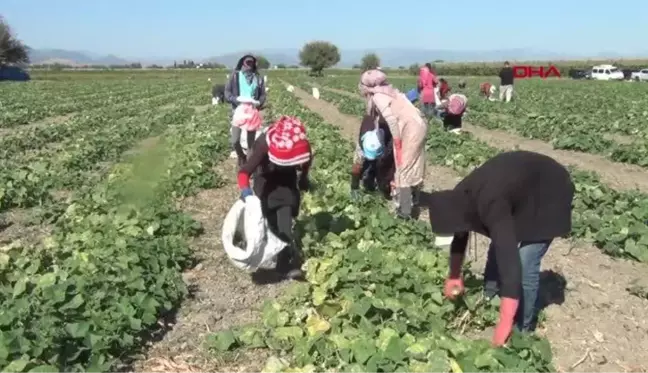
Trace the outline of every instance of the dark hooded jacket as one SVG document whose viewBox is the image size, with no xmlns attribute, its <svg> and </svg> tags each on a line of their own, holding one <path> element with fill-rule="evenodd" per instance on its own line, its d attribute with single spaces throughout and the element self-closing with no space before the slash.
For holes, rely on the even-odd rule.
<svg viewBox="0 0 648 373">
<path fill-rule="evenodd" d="M 256 58 L 252 55 L 247 54 L 241 57 L 232 72 L 230 78 L 225 87 L 225 100 L 231 104 L 233 109 L 238 106 L 237 98 L 239 95 L 239 72 L 242 68 L 243 62 L 246 58 L 253 58 L 256 63 Z M 256 79 L 257 87 L 256 91 L 254 95 L 254 99 L 260 102 L 260 109 L 264 106 L 266 98 L 265 86 L 263 76 L 259 75 L 256 64 L 251 73 L 251 78 Z"/>
<path fill-rule="evenodd" d="M 500 296 L 518 299 L 520 294 L 521 270 L 518 246 L 520 242 L 535 242 L 547 240 L 566 235 L 571 231 L 572 205 L 575 189 L 568 170 L 549 156 L 527 151 L 511 151 L 498 154 L 467 175 L 453 190 L 434 192 L 421 197 L 422 203 L 429 207 L 429 217 L 433 232 L 440 234 L 455 234 L 450 250 L 455 253 L 465 253 L 469 231 L 474 231 L 491 238 L 494 247 L 501 283 L 501 291 Z"/>
</svg>

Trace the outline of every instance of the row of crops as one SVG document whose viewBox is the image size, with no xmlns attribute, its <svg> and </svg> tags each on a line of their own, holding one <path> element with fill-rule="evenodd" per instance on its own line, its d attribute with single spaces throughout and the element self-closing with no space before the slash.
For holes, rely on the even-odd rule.
<svg viewBox="0 0 648 373">
<path fill-rule="evenodd" d="M 282 299 L 269 301 L 264 305 L 261 324 L 243 326 L 216 333 L 209 337 L 209 345 L 217 355 L 229 350 L 263 348 L 271 349 L 273 356 L 267 361 L 264 371 L 310 372 L 323 371 L 371 372 L 375 371 L 416 372 L 447 371 L 551 371 L 551 351 L 548 341 L 516 334 L 507 348 L 491 349 L 488 340 L 470 340 L 464 334 L 493 324 L 497 317 L 496 304 L 482 302 L 479 281 L 468 272 L 466 276 L 469 291 L 461 303 L 453 304 L 442 297 L 443 282 L 447 273 L 447 253 L 436 250 L 429 226 L 422 222 L 404 222 L 393 217 L 379 199 L 367 195 L 357 204 L 348 204 L 348 158 L 339 155 L 352 153 L 351 143 L 342 137 L 338 130 L 319 116 L 295 101 L 295 97 L 283 90 L 275 90 L 270 98 L 274 114 L 297 115 L 306 123 L 317 161 L 312 174 L 314 191 L 305 195 L 297 229 L 308 259 L 306 265 L 308 283 L 294 285 Z"/>
<path fill-rule="evenodd" d="M 123 357 L 136 350 L 147 330 L 156 326 L 160 315 L 173 309 L 188 291 L 180 273 L 193 259 L 186 239 L 200 231 L 200 225 L 177 209 L 174 201 L 201 188 L 218 186 L 222 180 L 212 172 L 212 166 L 230 152 L 227 143 L 227 108 L 197 110 L 196 104 L 208 102 L 207 90 L 199 83 L 139 85 L 127 93 L 131 99 L 115 101 L 111 98 L 111 82 L 86 82 L 85 92 L 95 92 L 94 103 L 76 113 L 65 122 L 14 130 L 3 137 L 1 197 L 3 208 L 39 205 L 51 221 L 51 232 L 38 243 L 13 242 L 0 251 L 0 298 L 2 302 L 0 322 L 0 370 L 5 371 L 109 371 Z M 19 102 L 18 96 L 37 98 L 39 90 L 47 94 L 49 85 L 3 85 L 2 102 Z M 55 197 L 62 189 L 68 192 L 64 200 Z M 58 104 L 65 105 L 69 100 L 61 98 Z M 65 84 L 82 86 L 73 81 Z"/>
<path fill-rule="evenodd" d="M 479 96 L 479 84 L 487 79 L 468 79 L 468 88 L 462 91 L 470 98 L 470 122 L 489 129 L 499 129 L 520 135 L 527 138 L 543 140 L 552 144 L 555 149 L 572 150 L 602 155 L 613 161 L 648 167 L 648 98 L 644 85 L 612 82 L 526 80 L 516 83 L 516 90 L 518 94 L 512 104 L 504 105 L 486 100 Z M 341 89 L 353 92 L 357 91 L 357 77 L 337 79 L 323 79 L 316 82 L 322 86 Z M 401 90 L 406 91 L 416 86 L 414 78 L 407 79 L 393 79 L 392 83 Z M 626 139 L 622 142 L 604 135 L 620 135 Z M 450 79 L 450 85 L 456 89 L 458 79 Z M 492 84 L 499 83 L 493 79 Z"/>
<path fill-rule="evenodd" d="M 648 196 L 638 191 L 617 191 L 603 184 L 595 174 L 572 169 L 572 176 L 576 185 L 576 194 L 574 203 L 572 237 L 591 241 L 609 255 L 623 257 L 643 262 L 648 262 L 648 227 L 645 223 L 648 219 Z M 499 152 L 500 150 L 492 147 L 467 133 L 457 136 L 441 130 L 440 126 L 431 126 L 427 144 L 427 149 L 430 162 L 436 164 L 453 168 L 462 174 L 465 174 Z M 364 103 L 359 97 L 355 99 L 346 95 L 323 89 L 319 91 L 321 98 L 336 105 L 342 113 L 360 116 L 364 113 Z M 291 81 L 294 85 L 307 89 L 311 88 L 308 82 Z M 348 92 L 353 90 L 347 87 Z"/>
</svg>

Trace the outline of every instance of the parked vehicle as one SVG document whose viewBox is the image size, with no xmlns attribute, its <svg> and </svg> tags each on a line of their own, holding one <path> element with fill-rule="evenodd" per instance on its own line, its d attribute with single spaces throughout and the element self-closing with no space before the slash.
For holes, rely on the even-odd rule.
<svg viewBox="0 0 648 373">
<path fill-rule="evenodd" d="M 623 72 L 616 67 L 612 65 L 601 65 L 597 66 L 594 66 L 591 73 L 592 79 L 599 80 L 623 80 L 624 76 Z"/>
<path fill-rule="evenodd" d="M 569 73 L 570 78 L 575 79 L 591 79 L 591 72 L 586 70 L 580 69 L 571 69 L 570 68 Z"/>
<path fill-rule="evenodd" d="M 631 79 L 637 81 L 648 81 L 648 68 L 644 69 L 643 69 L 637 72 L 632 72 L 631 75 Z"/>
</svg>

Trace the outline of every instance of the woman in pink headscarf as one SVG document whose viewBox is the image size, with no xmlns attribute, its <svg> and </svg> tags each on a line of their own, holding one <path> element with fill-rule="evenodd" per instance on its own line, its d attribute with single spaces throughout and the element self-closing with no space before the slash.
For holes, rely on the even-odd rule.
<svg viewBox="0 0 648 373">
<path fill-rule="evenodd" d="M 364 72 L 361 77 L 359 88 L 367 101 L 366 110 L 367 114 L 373 116 L 375 123 L 383 120 L 388 124 L 393 140 L 394 157 L 396 169 L 394 176 L 394 182 L 398 195 L 398 215 L 405 218 L 411 217 L 413 209 L 418 202 L 418 195 L 423 182 L 425 167 L 425 147 L 427 128 L 427 123 L 423 119 L 419 110 L 409 101 L 405 95 L 388 83 L 386 74 L 382 71 L 373 69 Z"/>
<path fill-rule="evenodd" d="M 420 69 L 418 81 L 418 87 L 420 92 L 422 105 L 423 105 L 423 113 L 428 117 L 434 116 L 435 112 L 435 88 L 438 83 L 438 80 L 430 64 L 428 63 L 423 66 Z"/>
</svg>

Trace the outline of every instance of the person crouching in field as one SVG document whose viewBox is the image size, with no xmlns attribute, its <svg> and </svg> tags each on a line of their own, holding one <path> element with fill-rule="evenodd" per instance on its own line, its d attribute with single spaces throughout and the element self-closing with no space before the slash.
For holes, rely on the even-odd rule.
<svg viewBox="0 0 648 373">
<path fill-rule="evenodd" d="M 308 177 L 312 159 L 312 153 L 305 127 L 299 119 L 295 117 L 283 116 L 266 130 L 265 134 L 259 137 L 253 145 L 254 149 L 249 159 L 240 169 L 238 176 L 238 185 L 243 199 L 254 194 L 260 199 L 263 213 L 268 222 L 269 227 L 279 238 L 290 244 L 277 255 L 277 271 L 289 279 L 301 278 L 304 274 L 301 270 L 302 258 L 299 247 L 295 245 L 293 233 L 293 219 L 298 216 L 301 199 L 301 192 L 309 190 L 310 185 Z M 250 187 L 250 176 L 254 173 L 255 177 L 254 184 L 254 192 Z"/>
<path fill-rule="evenodd" d="M 354 154 L 351 183 L 351 199 L 356 201 L 359 197 L 359 190 L 361 178 L 363 182 L 365 190 L 370 191 L 374 191 L 377 187 L 388 200 L 391 196 L 391 183 L 393 179 L 395 169 L 394 163 L 392 137 L 387 123 L 380 121 L 376 127 L 375 118 L 369 115 L 365 115 L 362 121 L 358 140 Z"/>
<path fill-rule="evenodd" d="M 490 83 L 489 82 L 485 82 L 480 84 L 480 94 L 490 101 L 494 101 L 495 99 L 493 96 L 496 91 L 496 87 Z"/>
<path fill-rule="evenodd" d="M 467 244 L 471 230 L 491 238 L 484 275 L 485 287 L 484 294 L 488 300 L 496 295 L 500 297 L 499 321 L 495 329 L 492 344 L 499 347 L 506 342 L 516 320 L 518 329 L 525 331 L 534 330 L 537 315 L 536 304 L 539 287 L 541 262 L 554 238 L 566 235 L 571 231 L 572 205 L 575 189 L 568 170 L 554 159 L 541 154 L 525 151 L 512 151 L 498 154 L 470 173 L 451 190 L 435 192 L 421 195 L 422 204 L 428 207 L 432 230 L 439 235 L 454 234 L 451 246 L 449 275 L 445 282 L 444 295 L 452 300 L 464 291 L 464 286 L 461 274 Z"/>
<path fill-rule="evenodd" d="M 262 110 L 266 100 L 266 92 L 263 77 L 257 72 L 257 62 L 255 57 L 251 55 L 245 55 L 240 58 L 231 75 L 225 87 L 225 98 L 232 106 L 232 116 L 236 109 L 241 103 L 241 99 L 245 100 L 247 103 L 251 102 L 258 110 Z M 240 139 L 243 129 L 233 125 L 231 135 L 230 142 L 238 158 L 239 164 L 245 163 L 246 156 L 240 143 Z M 248 148 L 252 148 L 256 135 L 256 131 L 247 131 L 247 139 Z"/>
<path fill-rule="evenodd" d="M 386 74 L 382 71 L 373 69 L 363 73 L 358 86 L 366 101 L 366 114 L 372 116 L 375 120 L 386 121 L 393 139 L 393 147 L 395 166 L 394 184 L 398 194 L 398 216 L 405 218 L 410 218 L 414 208 L 418 203 L 418 194 L 423 183 L 425 168 L 425 146 L 427 130 L 427 122 L 422 118 L 419 110 L 409 101 L 405 95 L 388 83 Z"/>
<path fill-rule="evenodd" d="M 213 86 L 212 93 L 212 105 L 217 105 L 225 102 L 225 85 L 221 84 L 218 84 Z"/>
<path fill-rule="evenodd" d="M 462 94 L 451 94 L 447 100 L 444 100 L 441 108 L 444 112 L 443 119 L 443 125 L 446 130 L 453 132 L 459 132 L 462 127 L 462 121 L 467 105 L 467 97 Z"/>
<path fill-rule="evenodd" d="M 459 89 L 465 89 L 466 87 L 466 81 L 462 79 L 462 80 L 459 81 L 458 85 Z"/>
<path fill-rule="evenodd" d="M 447 80 L 443 78 L 439 80 L 439 96 L 440 100 L 444 100 L 448 99 L 448 97 L 451 91 L 451 88 L 448 83 Z"/>
</svg>

